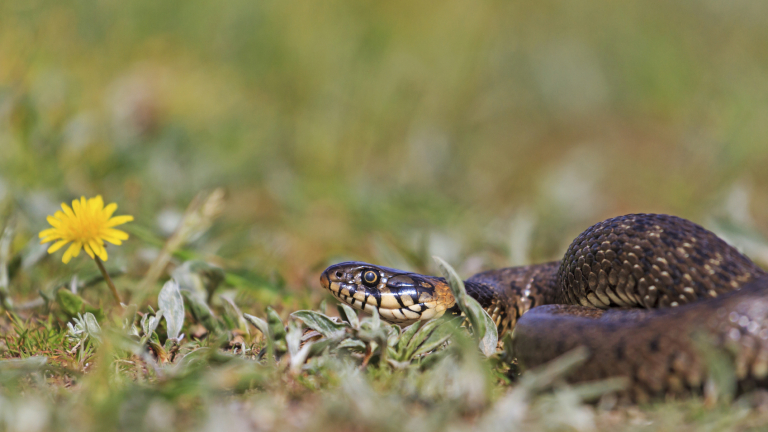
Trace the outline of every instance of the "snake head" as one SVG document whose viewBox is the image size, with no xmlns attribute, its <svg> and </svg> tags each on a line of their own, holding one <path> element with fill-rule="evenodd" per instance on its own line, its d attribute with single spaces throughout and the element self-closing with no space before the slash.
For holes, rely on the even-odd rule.
<svg viewBox="0 0 768 432">
<path fill-rule="evenodd" d="M 428 320 L 442 315 L 455 306 L 455 300 L 445 279 L 437 277 L 418 274 L 361 262 L 345 262 L 330 266 L 321 274 L 320 281 L 322 286 L 330 291 L 339 300 L 357 309 L 371 313 L 376 309 L 381 318 L 389 323 L 408 325 L 420 320 Z"/>
</svg>

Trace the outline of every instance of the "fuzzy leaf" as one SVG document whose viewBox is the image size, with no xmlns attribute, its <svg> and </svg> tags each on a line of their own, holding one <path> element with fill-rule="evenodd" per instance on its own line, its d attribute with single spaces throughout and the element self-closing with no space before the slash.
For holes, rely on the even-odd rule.
<svg viewBox="0 0 768 432">
<path fill-rule="evenodd" d="M 398 344 L 401 332 L 400 327 L 396 325 L 392 325 L 388 327 L 387 336 L 387 344 L 389 347 L 393 347 Z"/>
<path fill-rule="evenodd" d="M 270 336 L 269 331 L 269 327 L 266 321 L 265 321 L 260 318 L 244 313 L 243 317 L 261 332 L 265 337 L 269 338 Z"/>
<path fill-rule="evenodd" d="M 213 332 L 218 331 L 220 325 L 204 298 L 196 294 L 186 290 L 181 290 L 181 293 L 186 300 L 192 314 L 195 319 L 205 327 L 208 331 Z"/>
<path fill-rule="evenodd" d="M 348 349 L 361 352 L 364 352 L 366 348 L 366 344 L 360 340 L 354 339 L 346 339 L 337 345 L 336 349 Z"/>
<path fill-rule="evenodd" d="M 237 323 L 238 328 L 246 334 L 250 334 L 247 323 L 243 317 L 243 314 L 231 298 L 222 294 L 223 295 L 218 296 L 224 301 L 225 309 L 230 319 L 234 319 Z"/>
<path fill-rule="evenodd" d="M 399 339 L 397 346 L 397 352 L 403 352 L 408 345 L 411 340 L 416 333 L 424 322 L 425 321 L 416 321 L 416 322 L 405 328 L 402 333 Z"/>
<path fill-rule="evenodd" d="M 86 313 L 84 316 L 84 320 L 86 328 L 87 333 L 92 337 L 101 342 L 101 328 L 97 321 L 95 317 L 92 313 Z"/>
<path fill-rule="evenodd" d="M 177 340 L 184 323 L 185 312 L 183 299 L 178 284 L 173 278 L 165 283 L 158 296 L 158 307 L 164 312 L 163 316 L 165 317 L 167 328 L 167 335 L 169 339 Z"/>
<path fill-rule="evenodd" d="M 78 313 L 82 311 L 82 308 L 84 303 L 83 299 L 79 296 L 66 289 L 59 289 L 56 293 L 56 300 L 66 314 L 72 317 L 77 316 Z"/>
<path fill-rule="evenodd" d="M 300 310 L 291 314 L 291 316 L 302 321 L 306 325 L 310 328 L 317 331 L 325 337 L 331 339 L 343 335 L 347 325 L 335 322 L 329 317 L 321 313 L 309 310 Z"/>
<path fill-rule="evenodd" d="M 372 312 L 370 317 L 366 317 L 361 320 L 361 328 L 371 331 L 377 331 L 381 326 L 381 322 L 378 310 L 374 308 Z"/>
<path fill-rule="evenodd" d="M 475 337 L 478 339 L 480 349 L 487 358 L 495 353 L 498 341 L 498 333 L 495 323 L 477 301 L 467 294 L 464 283 L 453 268 L 440 257 L 433 257 L 441 272 L 449 284 L 458 306 L 469 320 L 474 332 Z"/>
<path fill-rule="evenodd" d="M 277 342 L 285 339 L 286 333 L 285 326 L 276 311 L 270 307 L 267 307 L 267 324 L 268 322 L 270 336 Z"/>
<path fill-rule="evenodd" d="M 410 357 L 411 358 L 430 352 L 438 348 L 446 342 L 452 335 L 455 330 L 454 324 L 452 321 L 444 320 L 434 320 L 437 321 L 442 321 L 429 335 L 425 341 L 416 349 Z"/>
<path fill-rule="evenodd" d="M 434 319 L 423 324 L 410 340 L 405 351 L 404 350 L 402 360 L 410 360 L 414 356 L 422 344 L 429 339 L 434 330 L 445 321 Z"/>
<path fill-rule="evenodd" d="M 359 329 L 360 323 L 357 315 L 354 309 L 347 305 L 347 304 L 341 303 L 337 304 L 337 308 L 339 312 L 341 317 L 350 324 L 353 329 Z M 320 310 L 325 310 L 321 308 Z"/>
<path fill-rule="evenodd" d="M 141 324 L 145 336 L 150 336 L 156 329 L 163 315 L 163 310 L 161 309 L 155 314 L 157 315 L 146 314 L 142 317 Z"/>
<path fill-rule="evenodd" d="M 302 331 L 299 325 L 294 322 L 289 322 L 289 330 L 286 335 L 286 341 L 288 352 L 292 358 L 297 355 L 301 347 L 301 341 Z"/>
</svg>

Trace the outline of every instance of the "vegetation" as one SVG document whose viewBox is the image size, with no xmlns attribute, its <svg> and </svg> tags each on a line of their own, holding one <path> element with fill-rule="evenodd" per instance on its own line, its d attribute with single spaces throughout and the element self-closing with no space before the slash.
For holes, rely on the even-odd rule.
<svg viewBox="0 0 768 432">
<path fill-rule="evenodd" d="M 626 212 L 664 212 L 686 217 L 715 231 L 768 267 L 768 97 L 765 1 L 502 2 L 497 0 L 422 2 L 149 1 L 110 2 L 6 0 L 0 6 L 0 430 L 463 430 L 759 430 L 768 424 L 765 394 L 748 394 L 730 403 L 706 400 L 660 401 L 648 406 L 616 407 L 612 382 L 578 387 L 564 385 L 561 378 L 584 357 L 576 351 L 543 369 L 521 376 L 503 351 L 486 357 L 468 331 L 440 321 L 404 330 L 342 308 L 318 284 L 319 273 L 329 264 L 350 258 L 433 274 L 441 270 L 430 257 L 439 255 L 465 277 L 484 269 L 558 259 L 577 234 L 592 223 Z M 89 251 L 62 263 L 64 250 L 48 255 L 38 236 L 62 202 L 99 196 L 135 219 L 119 227 L 131 237 L 104 250 L 104 267 L 125 307 L 119 305 Z"/>
</svg>

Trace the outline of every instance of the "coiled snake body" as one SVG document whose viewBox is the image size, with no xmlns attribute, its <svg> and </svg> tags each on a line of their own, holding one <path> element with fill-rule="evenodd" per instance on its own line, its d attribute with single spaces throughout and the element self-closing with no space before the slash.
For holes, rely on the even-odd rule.
<svg viewBox="0 0 768 432">
<path fill-rule="evenodd" d="M 714 234 L 687 220 L 667 215 L 633 214 L 610 219 L 588 228 L 573 241 L 561 261 L 487 271 L 469 278 L 465 283 L 468 293 L 477 300 L 496 322 L 500 333 L 512 331 L 513 351 L 521 368 L 535 367 L 579 346 L 586 346 L 591 356 L 569 378 L 575 382 L 623 376 L 629 380 L 628 395 L 638 401 L 665 395 L 683 395 L 701 392 L 706 380 L 708 363 L 703 356 L 708 348 L 726 353 L 741 391 L 768 386 L 768 276 L 765 271 Z M 445 279 L 356 262 L 347 262 L 328 267 L 321 276 L 321 283 L 343 302 L 362 310 L 377 309 L 383 320 L 405 324 L 459 311 Z"/>
</svg>

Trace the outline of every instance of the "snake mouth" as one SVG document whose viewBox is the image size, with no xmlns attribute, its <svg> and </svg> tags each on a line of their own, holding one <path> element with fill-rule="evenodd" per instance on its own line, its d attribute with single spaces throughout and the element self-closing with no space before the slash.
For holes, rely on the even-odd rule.
<svg viewBox="0 0 768 432">
<path fill-rule="evenodd" d="M 407 325 L 420 320 L 428 320 L 440 316 L 455 305 L 455 300 L 446 281 L 442 278 L 422 275 L 360 262 L 345 262 L 328 267 L 320 276 L 321 285 L 342 302 L 356 309 L 370 313 L 376 310 L 384 321 L 396 324 Z"/>
</svg>

